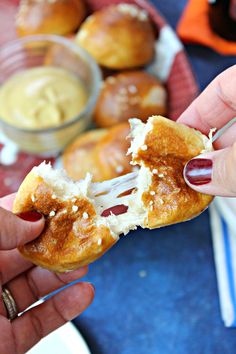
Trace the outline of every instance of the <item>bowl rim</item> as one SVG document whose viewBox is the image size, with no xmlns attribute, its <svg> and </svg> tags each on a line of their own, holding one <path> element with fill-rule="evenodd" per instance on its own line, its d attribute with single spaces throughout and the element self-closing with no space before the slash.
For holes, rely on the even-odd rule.
<svg viewBox="0 0 236 354">
<path fill-rule="evenodd" d="M 94 108 L 99 92 L 100 86 L 102 81 L 102 77 L 101 70 L 96 62 L 93 58 L 87 51 L 77 44 L 73 42 L 69 39 L 65 37 L 60 36 L 51 34 L 44 34 L 42 35 L 33 35 L 27 36 L 13 40 L 3 45 L 0 49 L 0 56 L 11 48 L 15 49 L 14 48 L 22 44 L 23 45 L 34 41 L 38 42 L 49 41 L 53 42 L 56 44 L 62 44 L 73 52 L 79 54 L 82 59 L 86 61 L 89 65 L 92 72 L 92 76 L 94 82 L 92 86 L 92 91 L 84 108 L 78 115 L 70 119 L 64 123 L 60 125 L 53 127 L 38 129 L 33 129 L 21 128 L 7 122 L 0 116 L 0 124 L 7 127 L 23 133 L 39 134 L 40 133 L 51 133 L 60 130 L 69 126 L 80 120 L 85 115 Z"/>
</svg>

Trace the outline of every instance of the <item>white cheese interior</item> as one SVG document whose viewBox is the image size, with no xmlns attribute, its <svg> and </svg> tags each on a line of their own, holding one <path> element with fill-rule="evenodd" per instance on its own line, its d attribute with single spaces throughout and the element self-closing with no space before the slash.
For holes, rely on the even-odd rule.
<svg viewBox="0 0 236 354">
<path fill-rule="evenodd" d="M 110 180 L 99 183 L 91 183 L 91 175 L 88 174 L 85 179 L 77 182 L 72 181 L 63 170 L 55 170 L 48 164 L 43 163 L 33 169 L 34 173 L 42 177 L 48 185 L 50 185 L 56 197 L 66 200 L 78 196 L 86 198 L 93 204 L 97 214 L 97 217 L 95 221 L 96 225 L 104 225 L 109 227 L 113 236 L 116 237 L 123 233 L 125 234 L 139 226 L 144 227 L 147 218 L 148 210 L 143 206 L 142 196 L 145 191 L 148 191 L 152 182 L 152 172 L 146 167 L 141 164 L 140 170 Z M 139 149 L 146 150 L 145 141 L 148 132 L 152 130 L 155 117 L 151 117 L 146 124 L 138 119 L 130 119 L 132 143 L 127 153 L 132 153 L 134 159 Z M 127 210 L 124 214 L 116 215 L 112 214 L 108 216 L 102 216 L 103 212 L 119 205 L 127 206 Z M 204 145 L 207 150 L 212 149 L 212 145 L 211 141 L 202 135 Z M 131 191 L 129 195 L 122 196 L 123 192 Z"/>
<path fill-rule="evenodd" d="M 129 149 L 128 150 L 127 154 L 132 154 L 134 158 L 136 154 L 137 154 L 138 150 L 144 146 L 145 138 L 149 131 L 151 131 L 153 126 L 151 118 L 148 119 L 147 123 L 143 123 L 140 119 L 134 118 L 129 120 L 130 125 L 131 127 L 131 131 L 130 135 L 132 139 L 131 140 L 131 145 Z"/>
<path fill-rule="evenodd" d="M 94 206 L 97 213 L 96 224 L 98 225 L 104 225 L 109 227 L 113 236 L 117 237 L 122 233 L 127 234 L 130 230 L 138 228 L 136 226 L 144 226 L 144 223 L 147 216 L 147 210 L 144 208 L 142 200 L 142 195 L 144 191 L 149 189 L 152 175 L 148 169 L 143 167 L 137 172 L 135 172 L 110 180 L 99 183 L 91 183 L 91 176 L 87 175 L 86 179 L 78 182 L 75 182 L 70 179 L 62 169 L 54 170 L 50 164 L 42 163 L 38 167 L 34 167 L 33 171 L 36 175 L 41 176 L 44 180 L 52 189 L 54 195 L 58 198 L 65 200 L 72 199 L 77 196 L 87 198 Z M 101 215 L 104 211 L 118 205 L 124 205 L 128 207 L 127 212 L 123 214 L 117 215 L 112 214 L 106 217 Z M 134 189 L 129 195 L 119 196 L 123 193 L 131 190 Z"/>
</svg>

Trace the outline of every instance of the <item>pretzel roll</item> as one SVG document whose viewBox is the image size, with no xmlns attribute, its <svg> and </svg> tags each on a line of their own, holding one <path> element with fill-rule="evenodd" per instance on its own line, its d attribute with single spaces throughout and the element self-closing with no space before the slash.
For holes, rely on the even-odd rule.
<svg viewBox="0 0 236 354">
<path fill-rule="evenodd" d="M 196 130 L 159 116 L 153 116 L 147 121 L 146 125 L 139 120 L 131 120 L 132 127 L 131 134 L 133 138 L 129 152 L 132 152 L 133 163 L 142 167 L 146 178 L 150 179 L 147 189 L 143 192 L 142 197 L 143 207 L 148 211 L 144 222 L 144 226 L 150 228 L 154 228 L 180 222 L 185 221 L 194 217 L 201 213 L 208 205 L 212 201 L 213 197 L 208 195 L 202 194 L 195 191 L 188 186 L 185 181 L 183 175 L 184 166 L 189 160 L 205 151 L 213 149 L 211 143 L 203 134 Z"/>
<path fill-rule="evenodd" d="M 143 10 L 135 5 L 125 4 L 121 4 L 105 7 L 89 16 L 82 25 L 75 40 L 90 53 L 100 65 L 112 69 L 123 69 L 139 67 L 149 63 L 153 57 L 154 53 L 154 47 L 155 39 L 153 29 L 147 13 Z"/>
<path fill-rule="evenodd" d="M 130 126 L 127 122 L 115 126 L 107 130 L 107 134 L 105 134 L 95 148 L 95 153 L 96 163 L 100 171 L 103 171 L 103 180 L 111 179 L 125 174 L 131 172 L 133 167 L 130 165 L 131 157 L 126 155 L 131 142 L 128 138 L 130 131 Z"/>
<path fill-rule="evenodd" d="M 61 172 L 53 170 L 49 165 L 42 164 L 38 167 L 33 169 L 28 175 L 19 189 L 14 205 L 14 213 L 32 210 L 36 210 L 45 216 L 45 229 L 39 238 L 18 248 L 24 257 L 45 268 L 58 272 L 62 272 L 75 269 L 92 262 L 99 257 L 106 251 L 117 241 L 118 237 L 110 232 L 109 228 L 105 225 L 100 224 L 93 204 L 87 195 L 88 192 L 89 180 L 75 184 L 71 181 Z"/>
<path fill-rule="evenodd" d="M 94 117 L 96 124 L 100 127 L 108 127 L 124 121 L 128 121 L 128 119 L 133 117 L 141 119 L 142 121 L 146 121 L 151 116 L 155 114 L 166 115 L 167 107 L 167 95 L 166 90 L 162 84 L 152 75 L 144 71 L 130 71 L 111 76 L 106 79 L 100 93 L 96 106 Z"/>
<path fill-rule="evenodd" d="M 37 34 L 49 34 L 66 35 L 73 32 L 78 28 L 85 16 L 86 10 L 83 0 L 21 0 L 16 18 L 16 30 L 19 36 L 23 36 Z"/>
<path fill-rule="evenodd" d="M 85 178 L 86 174 L 89 173 L 93 175 L 93 181 L 97 182 L 103 180 L 104 175 L 102 170 L 99 167 L 96 160 L 94 152 L 95 148 L 100 140 L 106 135 L 107 129 L 97 129 L 95 130 L 89 131 L 82 134 L 73 142 L 67 147 L 63 153 L 62 157 L 63 165 L 68 175 L 74 180 L 79 180 Z"/>
</svg>

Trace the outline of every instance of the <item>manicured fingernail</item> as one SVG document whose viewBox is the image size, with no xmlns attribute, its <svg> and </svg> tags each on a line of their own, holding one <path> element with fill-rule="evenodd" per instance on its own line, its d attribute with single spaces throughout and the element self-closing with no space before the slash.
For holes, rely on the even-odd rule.
<svg viewBox="0 0 236 354">
<path fill-rule="evenodd" d="M 213 164 L 212 160 L 208 159 L 198 158 L 197 159 L 193 159 L 188 162 L 185 167 L 184 171 L 184 175 L 186 179 L 190 184 L 195 185 L 202 185 L 210 183 L 212 178 L 212 170 Z"/>
<path fill-rule="evenodd" d="M 18 213 L 17 216 L 22 219 L 26 221 L 33 222 L 39 221 L 42 217 L 43 216 L 39 213 L 35 211 L 30 211 L 26 212 Z"/>
</svg>

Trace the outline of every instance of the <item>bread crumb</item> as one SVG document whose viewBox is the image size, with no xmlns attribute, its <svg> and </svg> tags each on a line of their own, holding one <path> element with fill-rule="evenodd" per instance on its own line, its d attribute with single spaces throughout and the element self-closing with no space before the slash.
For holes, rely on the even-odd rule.
<svg viewBox="0 0 236 354">
<path fill-rule="evenodd" d="M 52 210 L 49 214 L 50 217 L 56 216 L 54 215 L 56 214 L 55 211 Z"/>
<path fill-rule="evenodd" d="M 89 216 L 87 212 L 83 212 L 83 219 L 88 219 Z"/>
<path fill-rule="evenodd" d="M 102 239 L 100 237 L 97 242 L 98 245 L 101 245 L 102 243 Z"/>
<path fill-rule="evenodd" d="M 56 195 L 54 194 L 52 194 L 51 198 L 54 199 L 56 199 Z"/>
<path fill-rule="evenodd" d="M 155 191 L 150 191 L 150 195 L 154 196 L 156 194 Z"/>
<path fill-rule="evenodd" d="M 60 213 L 65 214 L 67 213 L 67 209 L 65 209 Z"/>
<path fill-rule="evenodd" d="M 32 194 L 31 197 L 32 202 L 34 203 L 36 200 L 35 196 Z"/>
<path fill-rule="evenodd" d="M 149 205 L 153 205 L 154 203 L 154 201 L 152 199 L 149 203 Z"/>
<path fill-rule="evenodd" d="M 116 172 L 118 173 L 122 173 L 124 170 L 123 166 L 119 165 L 116 167 Z"/>
<path fill-rule="evenodd" d="M 147 272 L 144 270 L 140 270 L 139 273 L 140 278 L 143 278 L 147 276 Z"/>
<path fill-rule="evenodd" d="M 146 151 L 148 147 L 147 146 L 146 144 L 145 144 L 141 146 L 141 150 L 144 151 Z"/>
<path fill-rule="evenodd" d="M 164 176 L 164 174 L 163 173 L 159 173 L 158 176 L 159 178 L 163 178 Z"/>
<path fill-rule="evenodd" d="M 71 200 L 73 204 L 74 203 L 76 202 L 76 198 L 72 198 Z"/>
<path fill-rule="evenodd" d="M 159 198 L 159 201 L 162 206 L 164 203 L 163 199 L 161 198 Z"/>
<path fill-rule="evenodd" d="M 79 208 L 77 207 L 79 206 L 73 205 L 72 207 L 72 211 L 75 212 L 77 212 Z"/>
<path fill-rule="evenodd" d="M 154 174 L 158 174 L 158 170 L 157 169 L 153 169 L 152 172 Z"/>
</svg>

